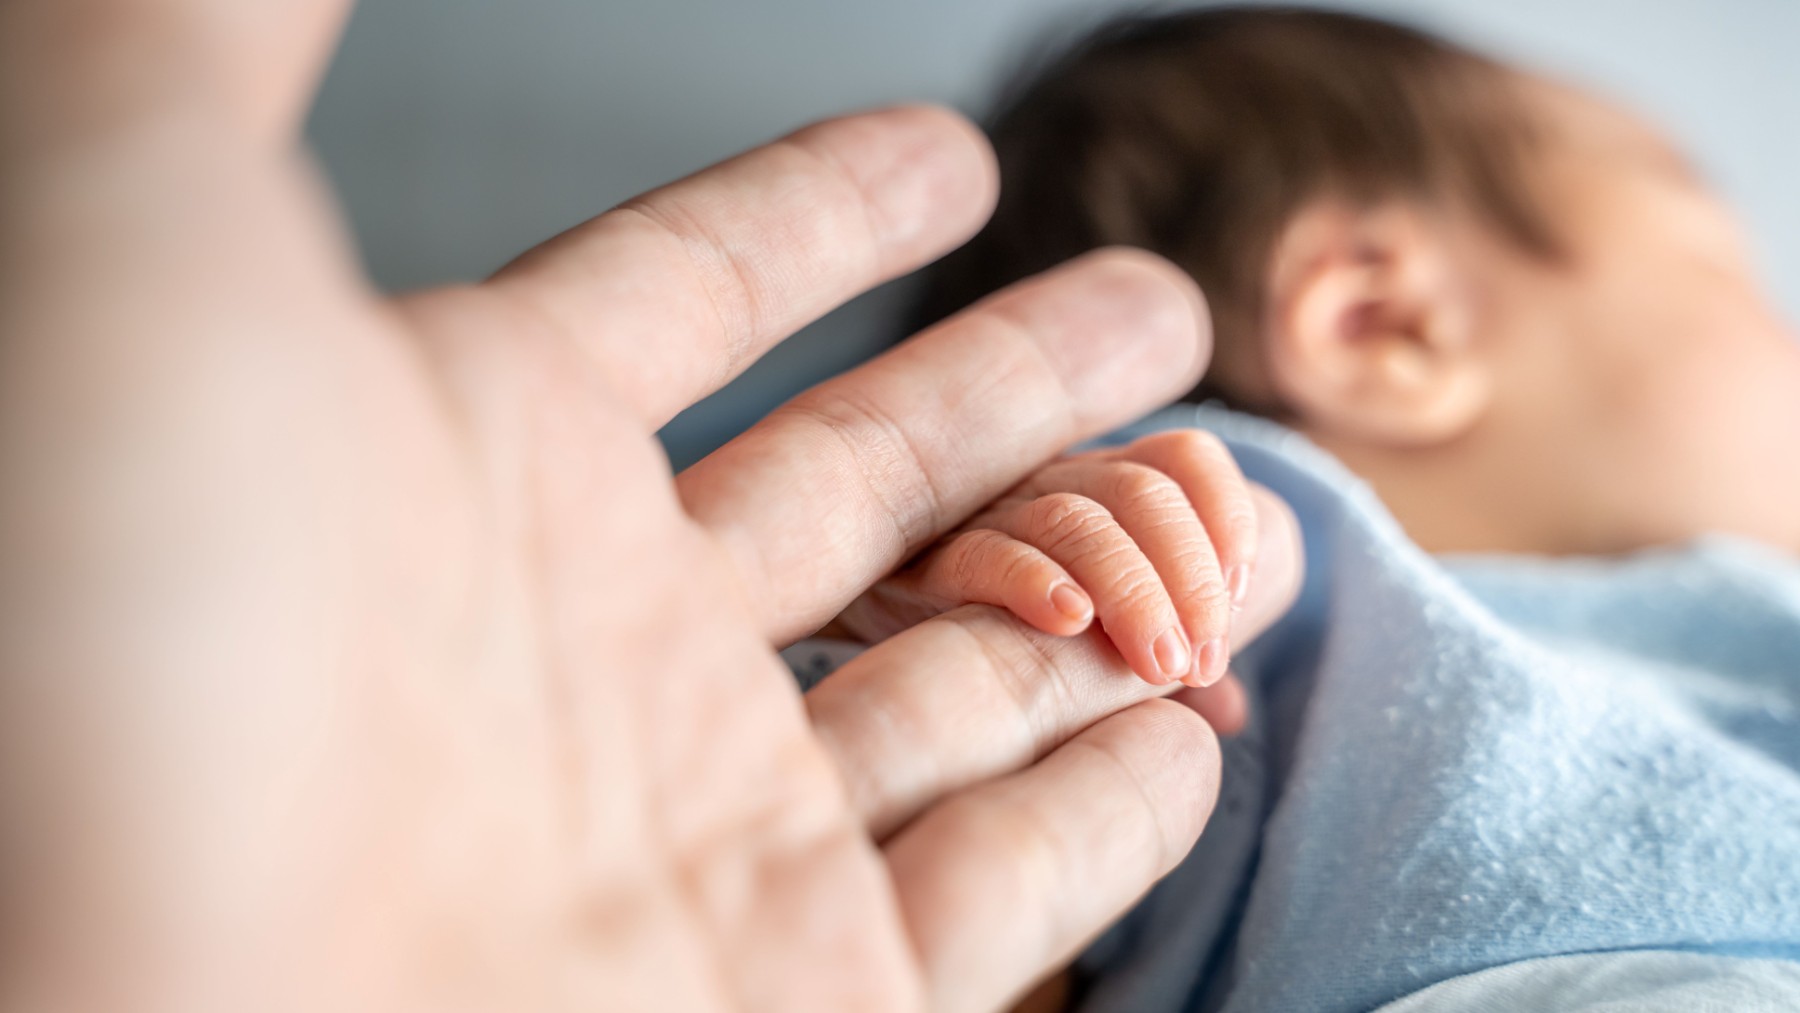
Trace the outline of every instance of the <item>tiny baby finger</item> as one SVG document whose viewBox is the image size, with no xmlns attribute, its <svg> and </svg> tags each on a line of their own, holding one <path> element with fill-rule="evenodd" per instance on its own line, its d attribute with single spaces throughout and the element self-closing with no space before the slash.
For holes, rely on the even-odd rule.
<svg viewBox="0 0 1800 1013">
<path fill-rule="evenodd" d="M 1133 669 L 1151 683 L 1160 685 L 1183 678 L 1191 669 L 1194 657 L 1192 644 L 1156 570 L 1143 551 L 1105 507 L 1089 497 L 1054 491 L 993 514 L 992 526 L 1036 547 L 1066 570 L 1094 602 L 1102 627 Z"/>
</svg>

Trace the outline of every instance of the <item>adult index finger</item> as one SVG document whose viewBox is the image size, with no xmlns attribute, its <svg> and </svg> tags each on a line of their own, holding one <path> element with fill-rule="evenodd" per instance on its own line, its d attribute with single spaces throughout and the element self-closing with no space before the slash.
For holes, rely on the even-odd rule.
<svg viewBox="0 0 1800 1013">
<path fill-rule="evenodd" d="M 970 237 L 991 212 L 998 185 L 993 156 L 981 134 L 963 118 L 945 110 L 914 105 L 826 121 L 635 199 L 526 253 L 485 285 L 457 292 L 457 297 L 485 299 L 523 327 L 546 329 L 583 350 L 653 429 L 730 380 L 777 342 L 860 292 L 912 270 Z"/>
</svg>

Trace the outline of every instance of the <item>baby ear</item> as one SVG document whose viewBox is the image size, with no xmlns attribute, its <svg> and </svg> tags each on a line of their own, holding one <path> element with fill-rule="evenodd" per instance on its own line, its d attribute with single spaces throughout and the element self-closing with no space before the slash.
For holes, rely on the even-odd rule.
<svg viewBox="0 0 1800 1013">
<path fill-rule="evenodd" d="M 1490 405 L 1491 368 L 1476 337 L 1476 316 L 1468 265 L 1458 259 L 1449 226 L 1418 206 L 1397 201 L 1368 207 L 1328 198 L 1304 207 L 1278 238 L 1273 254 L 1267 292 L 1267 353 L 1272 383 L 1305 428 L 1346 439 L 1395 446 L 1425 446 L 1449 441 L 1470 429 Z"/>
</svg>

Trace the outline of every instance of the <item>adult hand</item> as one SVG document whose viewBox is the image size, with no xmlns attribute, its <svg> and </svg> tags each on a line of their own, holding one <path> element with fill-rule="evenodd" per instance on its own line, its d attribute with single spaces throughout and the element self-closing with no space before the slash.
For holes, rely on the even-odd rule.
<svg viewBox="0 0 1800 1013">
<path fill-rule="evenodd" d="M 1098 641 L 1048 642 L 983 609 L 955 613 L 887 642 L 835 678 L 807 709 L 770 648 L 827 618 L 889 568 L 1059 450 L 1179 392 L 1203 369 L 1206 345 L 1196 293 L 1174 270 L 1136 254 L 1104 253 L 1018 288 L 790 405 L 674 483 L 652 433 L 677 410 L 723 383 L 779 338 L 862 288 L 915 267 L 971 232 L 993 199 L 990 156 L 969 127 L 939 111 L 900 110 L 826 123 L 618 209 L 534 252 L 490 282 L 388 302 L 366 290 L 293 138 L 345 4 L 312 0 L 14 0 L 0 8 L 0 932 L 0 1005 L 110 1009 L 981 1009 L 998 1005 L 1079 945 L 1181 856 L 1207 816 L 1218 768 L 1210 734 L 1192 710 L 1155 700 Z M 1290 542 L 1264 554 L 1252 633 L 1292 589 Z"/>
</svg>

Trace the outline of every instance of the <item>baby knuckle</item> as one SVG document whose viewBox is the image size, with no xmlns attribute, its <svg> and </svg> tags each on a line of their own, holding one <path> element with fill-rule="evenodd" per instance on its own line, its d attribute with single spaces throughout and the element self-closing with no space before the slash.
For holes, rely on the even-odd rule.
<svg viewBox="0 0 1800 1013">
<path fill-rule="evenodd" d="M 956 538 L 947 555 L 948 575 L 954 586 L 966 588 L 971 586 L 993 571 L 997 554 L 1003 551 L 1003 544 L 1011 541 L 1000 532 L 982 529 L 968 532 Z"/>
<path fill-rule="evenodd" d="M 1122 506 L 1135 512 L 1164 509 L 1186 502 L 1186 498 L 1177 484 L 1165 474 L 1147 466 L 1130 463 L 1122 463 L 1110 469 L 1106 480 L 1109 494 Z"/>
<path fill-rule="evenodd" d="M 1212 547 L 1204 538 L 1196 539 L 1185 539 L 1163 557 L 1172 574 L 1176 576 L 1184 588 L 1199 588 L 1216 581 L 1217 563 Z"/>
<path fill-rule="evenodd" d="M 1071 493 L 1053 493 L 1037 498 L 1026 508 L 1023 525 L 1040 547 L 1049 548 L 1072 544 L 1091 539 L 1113 523 L 1110 513 L 1099 503 L 1087 497 Z"/>
<path fill-rule="evenodd" d="M 1189 591 L 1190 603 L 1201 606 L 1203 611 L 1213 614 L 1222 613 L 1229 607 L 1229 592 L 1224 582 L 1216 578 L 1209 577 L 1204 579 Z"/>
<path fill-rule="evenodd" d="M 1016 587 L 1030 583 L 1040 575 L 1040 569 L 1043 562 L 1042 558 L 1022 543 L 1012 542 L 997 569 L 1001 581 L 1009 586 Z"/>
<path fill-rule="evenodd" d="M 1105 596 L 1121 609 L 1142 614 L 1152 614 L 1166 611 L 1169 599 L 1163 583 L 1153 572 L 1146 572 L 1140 567 L 1130 567 L 1112 581 Z"/>
</svg>

